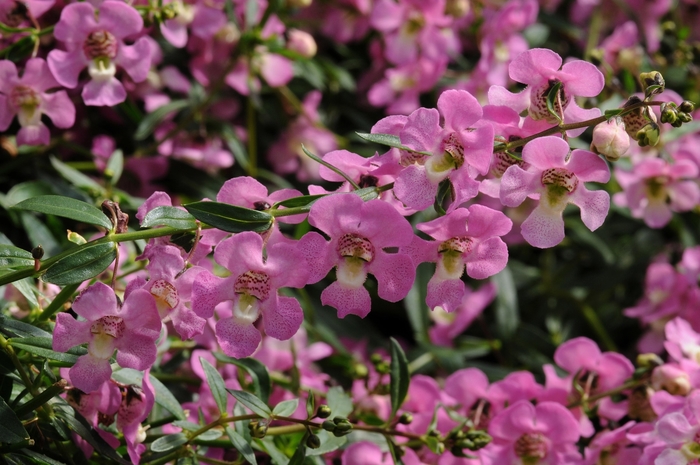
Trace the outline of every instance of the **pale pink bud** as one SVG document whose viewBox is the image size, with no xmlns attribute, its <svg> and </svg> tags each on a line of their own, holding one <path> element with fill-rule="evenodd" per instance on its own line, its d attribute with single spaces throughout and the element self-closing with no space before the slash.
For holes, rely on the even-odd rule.
<svg viewBox="0 0 700 465">
<path fill-rule="evenodd" d="M 591 149 L 596 152 L 603 155 L 609 161 L 616 161 L 629 150 L 630 140 L 629 136 L 626 132 L 624 123 L 617 118 L 613 118 L 605 122 L 599 124 L 594 128 Z"/>
<path fill-rule="evenodd" d="M 652 383 L 652 388 L 656 390 L 667 390 L 670 394 L 684 396 L 690 392 L 691 387 L 689 377 L 687 373 L 681 369 L 669 364 L 656 367 L 653 371 L 651 379 Z"/>
<path fill-rule="evenodd" d="M 307 32 L 297 29 L 290 29 L 288 32 L 288 38 L 287 47 L 288 49 L 298 53 L 306 58 L 312 58 L 317 53 L 317 45 L 312 35 Z"/>
</svg>

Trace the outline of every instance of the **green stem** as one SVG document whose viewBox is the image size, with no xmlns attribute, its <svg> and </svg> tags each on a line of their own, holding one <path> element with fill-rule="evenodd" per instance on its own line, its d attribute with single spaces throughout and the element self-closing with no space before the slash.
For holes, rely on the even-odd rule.
<svg viewBox="0 0 700 465">
<path fill-rule="evenodd" d="M 633 379 L 616 388 L 585 398 L 583 398 L 575 402 L 569 404 L 567 408 L 571 409 L 582 405 L 585 403 L 591 403 L 601 399 L 621 393 L 629 389 L 633 389 L 645 383 L 647 381 L 643 379 Z"/>
<path fill-rule="evenodd" d="M 618 350 L 615 343 L 608 333 L 608 332 L 593 308 L 587 304 L 581 303 L 581 310 L 584 316 L 605 346 L 608 351 L 618 352 Z"/>
</svg>

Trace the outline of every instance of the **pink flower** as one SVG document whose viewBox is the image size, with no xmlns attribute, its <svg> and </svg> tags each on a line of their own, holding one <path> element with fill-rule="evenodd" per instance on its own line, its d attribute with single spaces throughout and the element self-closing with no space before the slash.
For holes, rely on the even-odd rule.
<svg viewBox="0 0 700 465">
<path fill-rule="evenodd" d="M 46 114 L 52 121 L 54 125 L 60 128 L 68 128 L 73 126 L 75 118 L 75 108 L 64 89 L 53 93 L 45 93 L 48 89 L 59 87 L 59 83 L 54 79 L 45 62 L 42 58 L 33 58 L 27 61 L 23 75 L 19 77 L 15 64 L 8 60 L 0 60 L 0 132 L 8 129 L 15 115 L 17 115 L 21 128 L 17 135 L 17 145 L 47 145 L 50 140 L 49 130 L 41 120 L 41 115 Z"/>
<path fill-rule="evenodd" d="M 516 57 L 509 66 L 510 77 L 515 81 L 527 84 L 527 88 L 515 95 L 500 86 L 492 86 L 489 92 L 489 100 L 491 104 L 509 106 L 519 112 L 527 109 L 530 116 L 535 120 L 544 119 L 554 124 L 558 120 L 549 113 L 546 102 L 547 96 L 555 84 L 560 83 L 559 102 L 554 109 L 562 113 L 564 122 L 569 123 L 583 121 L 600 115 L 600 110 L 596 109 L 585 110 L 578 107 L 573 98 L 578 96 L 591 97 L 598 95 L 604 86 L 604 76 L 593 64 L 578 60 L 573 60 L 563 65 L 561 57 L 551 50 L 538 48 L 529 50 Z M 570 135 L 579 135 L 582 130 L 575 134 L 570 131 Z"/>
<path fill-rule="evenodd" d="M 192 306 L 195 313 L 203 318 L 212 318 L 216 305 L 227 300 L 233 303 L 232 317 L 220 319 L 216 325 L 216 336 L 223 350 L 227 355 L 238 358 L 249 356 L 255 351 L 261 340 L 260 332 L 253 324 L 262 316 L 262 327 L 267 335 L 284 341 L 294 336 L 303 320 L 303 313 L 299 303 L 295 298 L 278 295 L 278 289 L 285 287 L 301 288 L 307 284 L 308 276 L 304 258 L 293 245 L 282 243 L 274 244 L 266 248 L 267 258 L 263 259 L 263 241 L 260 235 L 253 232 L 242 232 L 221 242 L 214 251 L 214 260 L 232 273 L 228 278 L 218 278 L 207 271 L 200 273 L 194 283 L 192 293 Z"/>
<path fill-rule="evenodd" d="M 616 178 L 625 191 L 614 195 L 613 200 L 618 206 L 628 207 L 635 218 L 643 218 L 646 224 L 652 228 L 660 228 L 666 225 L 672 218 L 672 212 L 680 212 L 692 210 L 700 201 L 700 189 L 694 179 L 698 176 L 698 167 L 691 161 L 682 159 L 671 164 L 660 158 L 648 158 L 636 163 L 631 173 L 619 169 L 615 170 Z"/>
<path fill-rule="evenodd" d="M 91 79 L 82 90 L 82 96 L 86 105 L 105 106 L 113 106 L 124 101 L 126 97 L 126 91 L 120 81 L 115 78 L 117 65 L 123 68 L 136 83 L 146 79 L 151 63 L 151 48 L 146 38 L 142 37 L 132 45 L 126 45 L 123 40 L 140 32 L 143 28 L 143 21 L 138 11 L 123 2 L 108 0 L 101 4 L 97 12 L 89 3 L 71 3 L 62 10 L 60 21 L 55 25 L 54 36 L 65 44 L 67 51 L 53 50 L 48 55 L 49 68 L 58 82 L 65 87 L 74 88 L 78 85 L 79 74 L 86 66 Z"/>
<path fill-rule="evenodd" d="M 609 210 L 609 194 L 604 191 L 590 191 L 582 184 L 587 181 L 608 182 L 610 174 L 606 162 L 591 152 L 577 149 L 569 153 L 569 144 L 562 139 L 552 136 L 535 139 L 523 147 L 522 159 L 530 165 L 528 172 L 516 165 L 510 166 L 502 176 L 500 197 L 503 204 L 510 207 L 516 207 L 532 194 L 539 196 L 540 203 L 521 226 L 522 234 L 526 241 L 535 247 L 544 248 L 553 247 L 562 241 L 565 235 L 564 228 L 563 211 L 570 202 L 580 207 L 583 223 L 592 231 L 601 226 Z"/>
<path fill-rule="evenodd" d="M 127 446 L 127 450 L 133 464 L 139 464 L 141 455 L 146 450 L 146 446 L 142 444 L 146 438 L 146 433 L 141 424 L 149 415 L 155 403 L 155 392 L 153 387 L 150 382 L 149 375 L 150 370 L 146 370 L 143 376 L 142 387 L 131 385 L 125 387 L 122 396 L 122 400 L 117 413 L 117 429 L 123 433 Z"/>
<path fill-rule="evenodd" d="M 441 346 L 453 346 L 455 340 L 462 332 L 468 328 L 471 324 L 495 298 L 496 294 L 496 288 L 494 284 L 490 282 L 475 291 L 465 287 L 465 292 L 460 303 L 451 314 L 441 307 L 435 307 L 430 314 L 430 318 L 435 322 L 435 325 L 429 329 L 429 336 L 432 343 Z"/>
<path fill-rule="evenodd" d="M 309 214 L 309 223 L 331 237 L 330 243 L 326 243 L 318 234 L 310 233 L 300 240 L 300 248 L 306 254 L 319 253 L 319 257 L 313 265 L 311 275 L 319 280 L 335 265 L 337 279 L 321 293 L 321 303 L 337 308 L 340 319 L 352 313 L 364 319 L 371 309 L 371 299 L 364 285 L 368 273 L 374 275 L 377 280 L 379 297 L 390 302 L 396 302 L 404 298 L 412 286 L 415 276 L 415 268 L 410 257 L 403 253 L 386 253 L 383 248 L 406 246 L 412 241 L 413 233 L 410 224 L 390 205 L 380 200 L 365 202 L 357 195 L 350 193 L 331 195 L 320 199 L 314 203 Z"/>
<path fill-rule="evenodd" d="M 476 196 L 478 192 L 478 183 L 472 178 L 476 173 L 487 174 L 493 151 L 493 128 L 489 125 L 477 125 L 483 114 L 481 106 L 473 96 L 465 91 L 449 90 L 442 93 L 438 101 L 438 110 L 421 108 L 411 113 L 399 135 L 401 142 L 415 152 L 402 152 L 401 164 L 406 167 L 397 177 L 394 189 L 395 194 L 407 207 L 422 210 L 432 204 L 438 191 L 439 183 L 449 178 L 455 190 L 454 207 Z M 440 127 L 440 116 L 444 117 L 444 126 Z M 425 155 L 417 152 L 427 152 L 432 155 Z"/>
<path fill-rule="evenodd" d="M 419 224 L 417 228 L 432 237 L 436 241 L 424 241 L 416 236 L 409 247 L 402 249 L 411 255 L 415 265 L 424 261 L 437 262 L 436 270 L 428 285 L 426 302 L 432 310 L 438 305 L 448 312 L 452 312 L 460 305 L 465 294 L 465 285 L 461 278 L 465 270 L 470 277 L 477 279 L 483 279 L 498 273 L 506 266 L 508 258 L 508 248 L 501 238 L 511 230 L 512 222 L 503 213 L 480 205 L 473 205 L 468 208 L 459 208 L 430 222 Z"/>
<path fill-rule="evenodd" d="M 120 307 L 113 290 L 105 284 L 98 282 L 83 291 L 73 303 L 73 311 L 86 321 L 76 320 L 66 313 L 57 314 L 52 350 L 64 352 L 79 344 L 88 342 L 88 354 L 81 356 L 69 372 L 71 380 L 74 386 L 87 393 L 94 391 L 110 378 L 112 370 L 109 362 L 115 349 L 118 350 L 116 359 L 119 366 L 141 370 L 148 369 L 155 361 L 157 352 L 155 342 L 160 333 L 161 323 L 152 294 L 140 288 L 132 292 Z"/>
<path fill-rule="evenodd" d="M 578 425 L 571 413 L 561 404 L 550 402 L 543 402 L 534 406 L 528 401 L 522 400 L 515 403 L 494 417 L 490 422 L 488 432 L 494 438 L 493 447 L 489 446 L 488 451 L 484 448 L 484 465 L 513 465 L 527 463 L 539 463 L 551 465 L 562 465 L 574 463 L 581 458 L 575 445 L 579 438 Z"/>
</svg>

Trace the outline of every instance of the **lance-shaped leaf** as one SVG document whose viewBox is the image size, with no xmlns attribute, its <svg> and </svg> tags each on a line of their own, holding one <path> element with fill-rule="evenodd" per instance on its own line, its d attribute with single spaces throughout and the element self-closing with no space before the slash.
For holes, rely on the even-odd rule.
<svg viewBox="0 0 700 465">
<path fill-rule="evenodd" d="M 562 96 L 560 94 L 562 83 L 557 81 L 552 87 L 547 95 L 546 100 L 547 108 L 550 114 L 555 117 L 560 124 L 562 121 L 562 116 L 559 112 L 563 110 L 561 103 Z"/>
<path fill-rule="evenodd" d="M 226 390 L 233 395 L 236 399 L 256 414 L 264 418 L 269 418 L 272 416 L 272 412 L 268 406 L 261 400 L 253 394 L 243 391 L 228 389 Z"/>
<path fill-rule="evenodd" d="M 52 350 L 52 338 L 48 337 L 26 337 L 17 339 L 10 339 L 10 343 L 14 348 L 23 350 L 45 358 L 62 362 L 73 364 L 77 361 L 78 357 L 87 353 L 86 349 L 82 347 L 76 347 L 72 348 L 66 352 L 57 352 Z"/>
<path fill-rule="evenodd" d="M 27 199 L 13 206 L 13 208 L 22 210 L 33 211 L 63 217 L 90 224 L 101 226 L 107 229 L 111 229 L 112 225 L 108 217 L 101 212 L 98 208 L 85 202 L 68 197 L 53 195 L 45 195 Z"/>
<path fill-rule="evenodd" d="M 299 399 L 292 399 L 290 400 L 282 401 L 276 405 L 272 411 L 273 415 L 287 417 L 295 412 L 299 404 Z"/>
<path fill-rule="evenodd" d="M 105 243 L 97 243 L 82 247 L 78 247 L 71 253 L 60 259 L 48 267 L 42 279 L 46 282 L 62 286 L 82 282 L 90 279 L 98 275 L 106 269 L 113 262 L 116 257 L 116 244 L 111 242 Z"/>
<path fill-rule="evenodd" d="M 227 395 L 224 381 L 220 373 L 205 359 L 200 357 L 201 363 L 206 375 L 208 384 L 210 388 L 213 397 L 221 414 L 224 415 L 227 410 Z"/>
<path fill-rule="evenodd" d="M 409 147 L 402 144 L 399 137 L 394 135 L 389 134 L 371 133 L 364 133 L 356 132 L 357 135 L 363 139 L 368 141 L 387 146 L 396 148 L 407 151 L 421 154 L 426 155 L 432 155 L 432 152 L 422 151 L 418 151 L 414 150 Z"/>
<path fill-rule="evenodd" d="M 228 425 L 225 429 L 226 432 L 233 445 L 245 459 L 249 463 L 253 465 L 258 465 L 253 451 L 250 445 L 242 435 L 238 433 L 232 428 Z"/>
<path fill-rule="evenodd" d="M 262 232 L 267 230 L 272 226 L 273 217 L 267 213 L 228 204 L 216 202 L 201 201 L 184 205 L 190 214 L 202 222 L 224 231 L 235 233 L 247 231 Z"/>
<path fill-rule="evenodd" d="M 145 228 L 150 228 L 156 226 L 168 226 L 179 229 L 192 229 L 196 228 L 195 218 L 186 211 L 172 206 L 159 206 L 150 211 L 145 217 L 141 226 Z"/>
<path fill-rule="evenodd" d="M 29 437 L 20 420 L 14 412 L 5 402 L 1 397 L 0 399 L 0 443 L 14 444 L 15 443 L 21 442 Z"/>
<path fill-rule="evenodd" d="M 407 395 L 409 387 L 410 379 L 407 360 L 404 352 L 397 341 L 391 337 L 391 353 L 390 376 L 390 396 L 392 408 L 392 417 L 394 416 L 403 403 Z"/>
<path fill-rule="evenodd" d="M 317 194 L 313 195 L 308 195 L 297 197 L 295 197 L 278 202 L 273 205 L 273 210 L 281 206 L 289 208 L 306 206 L 310 207 L 313 203 L 320 198 L 327 196 L 329 194 Z"/>
<path fill-rule="evenodd" d="M 157 439 L 151 444 L 151 452 L 166 452 L 177 448 L 187 443 L 189 438 L 183 433 L 177 433 L 164 436 Z"/>
<path fill-rule="evenodd" d="M 266 366 L 257 360 L 252 358 L 236 359 L 214 351 L 215 358 L 221 362 L 232 364 L 247 371 L 251 378 L 255 395 L 260 398 L 263 402 L 268 403 L 271 389 L 271 378 Z"/>
<path fill-rule="evenodd" d="M 77 170 L 67 165 L 51 155 L 50 162 L 59 174 L 72 184 L 77 187 L 100 194 L 104 192 L 104 188 L 94 180 Z"/>
<path fill-rule="evenodd" d="M 7 268 L 16 267 L 31 266 L 34 264 L 34 260 L 30 252 L 14 246 L 5 244 L 0 244 L 0 268 Z"/>
</svg>

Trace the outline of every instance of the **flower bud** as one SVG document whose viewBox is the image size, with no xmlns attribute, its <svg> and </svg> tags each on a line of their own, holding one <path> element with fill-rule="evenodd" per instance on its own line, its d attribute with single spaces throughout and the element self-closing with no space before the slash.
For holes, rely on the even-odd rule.
<svg viewBox="0 0 700 465">
<path fill-rule="evenodd" d="M 336 426 L 337 425 L 341 423 L 347 423 L 348 421 L 348 419 L 344 417 L 338 416 L 337 416 L 333 418 L 333 422 Z"/>
<path fill-rule="evenodd" d="M 477 450 L 482 448 L 489 444 L 492 440 L 492 437 L 483 430 L 472 430 L 467 433 L 466 438 L 472 441 L 474 445 L 473 448 L 469 448 L 472 450 Z"/>
<path fill-rule="evenodd" d="M 252 437 L 260 439 L 264 438 L 266 434 L 269 426 L 265 423 L 256 421 L 251 421 L 248 426 Z"/>
<path fill-rule="evenodd" d="M 647 353 L 645 354 L 640 354 L 637 356 L 636 363 L 639 367 L 653 367 L 658 366 L 663 364 L 663 360 L 656 354 L 652 353 Z"/>
<path fill-rule="evenodd" d="M 463 458 L 473 458 L 475 457 L 469 455 L 463 451 L 463 449 L 456 445 L 450 449 L 451 454 L 456 457 Z"/>
<path fill-rule="evenodd" d="M 641 129 L 636 133 L 636 139 L 640 147 L 650 146 L 654 146 L 658 143 L 660 135 L 659 127 L 656 123 L 650 122 Z"/>
<path fill-rule="evenodd" d="M 317 410 L 316 415 L 316 417 L 323 419 L 328 418 L 331 414 L 331 408 L 327 405 L 320 405 Z"/>
<path fill-rule="evenodd" d="M 662 93 L 665 89 L 665 81 L 663 77 L 660 72 L 656 71 L 652 71 L 647 73 L 640 73 L 640 79 L 643 84 L 645 88 L 645 97 L 647 98 L 653 95 Z"/>
<path fill-rule="evenodd" d="M 369 374 L 369 370 L 368 369 L 364 364 L 358 363 L 352 367 L 353 372 L 352 373 L 352 377 L 355 379 L 362 379 L 366 378 Z"/>
<path fill-rule="evenodd" d="M 329 420 L 326 420 L 322 423 L 321 428 L 325 430 L 331 432 L 335 429 L 335 424 L 333 421 Z"/>
<path fill-rule="evenodd" d="M 639 107 L 622 115 L 621 117 L 628 135 L 636 140 L 636 133 L 651 121 L 644 113 L 643 108 Z M 635 96 L 631 96 L 624 105 L 623 108 L 627 108 L 642 102 L 642 100 Z"/>
<path fill-rule="evenodd" d="M 296 29 L 290 29 L 288 32 L 288 37 L 287 48 L 292 51 L 293 51 L 306 58 L 311 58 L 317 54 L 317 45 L 312 35 L 304 31 Z"/>
<path fill-rule="evenodd" d="M 607 160 L 612 162 L 617 160 L 628 151 L 630 144 L 629 136 L 626 132 L 624 123 L 619 118 L 613 118 L 605 122 L 598 124 L 593 131 L 593 138 L 591 146 L 591 150 L 604 156 Z"/>
<path fill-rule="evenodd" d="M 671 124 L 675 123 L 679 116 L 679 114 L 674 104 L 663 103 L 660 108 L 661 112 L 661 122 Z"/>
<path fill-rule="evenodd" d="M 320 447 L 321 443 L 320 438 L 316 435 L 312 434 L 307 437 L 306 442 L 306 446 L 312 449 L 317 449 Z"/>
<path fill-rule="evenodd" d="M 67 230 L 67 239 L 71 242 L 80 245 L 87 243 L 86 239 L 84 237 L 77 233 L 73 231 L 69 230 Z"/>
<path fill-rule="evenodd" d="M 692 113 L 695 109 L 695 105 L 692 101 L 684 100 L 678 107 L 681 112 L 686 113 Z"/>
<path fill-rule="evenodd" d="M 672 395 L 681 396 L 685 396 L 690 392 L 691 388 L 689 377 L 685 371 L 668 364 L 664 364 L 655 368 L 651 375 L 652 388 L 657 391 L 664 389 Z"/>
<path fill-rule="evenodd" d="M 32 259 L 39 260 L 44 256 L 44 251 L 43 246 L 39 245 L 35 247 L 31 250 Z"/>
<path fill-rule="evenodd" d="M 687 123 L 692 121 L 692 115 L 691 115 L 687 113 L 679 113 L 678 116 L 678 120 L 682 123 Z"/>
<path fill-rule="evenodd" d="M 413 415 L 407 412 L 405 412 L 399 417 L 398 422 L 398 423 L 406 425 L 412 423 L 413 419 Z"/>
</svg>

